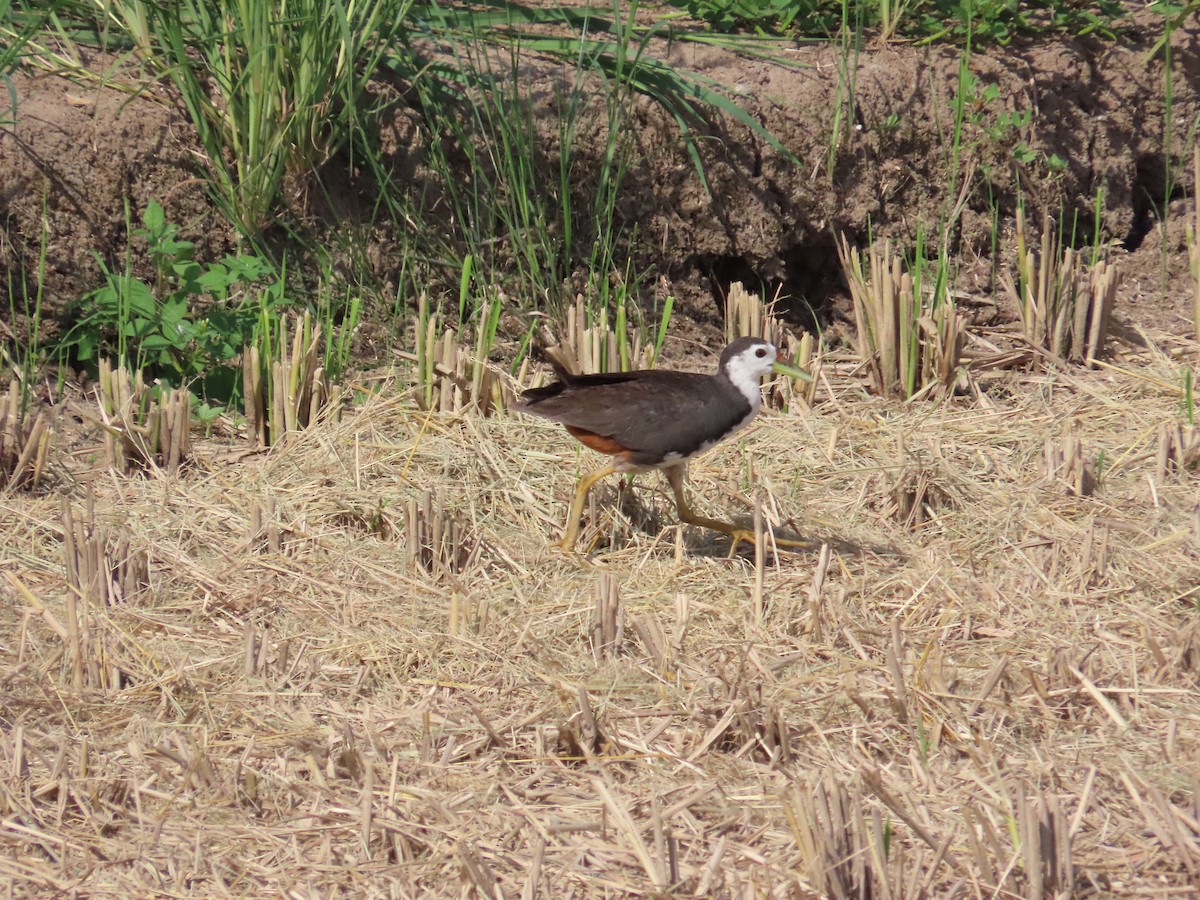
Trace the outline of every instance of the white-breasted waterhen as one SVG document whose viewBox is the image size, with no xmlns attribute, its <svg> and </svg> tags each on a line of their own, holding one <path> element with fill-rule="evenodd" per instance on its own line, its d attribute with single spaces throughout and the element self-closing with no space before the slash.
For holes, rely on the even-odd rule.
<svg viewBox="0 0 1200 900">
<path fill-rule="evenodd" d="M 722 353 L 716 375 L 663 370 L 644 370 L 613 374 L 573 375 L 552 359 L 558 382 L 524 391 L 513 409 L 563 424 L 571 435 L 590 448 L 614 457 L 613 463 L 582 476 L 572 502 L 561 547 L 570 552 L 577 541 L 585 498 L 595 482 L 610 474 L 663 469 L 674 494 L 680 521 L 728 534 L 736 547 L 739 541 L 755 542 L 753 530 L 695 514 L 686 503 L 683 486 L 688 461 L 748 425 L 761 407 L 760 380 L 780 362 L 775 346 L 763 339 L 744 337 L 731 342 Z"/>
</svg>

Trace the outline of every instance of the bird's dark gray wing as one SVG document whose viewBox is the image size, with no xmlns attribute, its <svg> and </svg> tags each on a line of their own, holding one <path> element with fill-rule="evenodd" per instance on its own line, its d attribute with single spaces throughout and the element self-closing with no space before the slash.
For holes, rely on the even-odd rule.
<svg viewBox="0 0 1200 900">
<path fill-rule="evenodd" d="M 615 376 L 584 376 L 550 393 L 557 385 L 534 390 L 544 392 L 518 407 L 523 411 L 612 439 L 636 454 L 659 459 L 672 452 L 688 455 L 716 437 L 722 436 L 750 412 L 750 406 L 735 388 L 712 376 L 656 370 L 627 374 L 621 381 Z"/>
</svg>

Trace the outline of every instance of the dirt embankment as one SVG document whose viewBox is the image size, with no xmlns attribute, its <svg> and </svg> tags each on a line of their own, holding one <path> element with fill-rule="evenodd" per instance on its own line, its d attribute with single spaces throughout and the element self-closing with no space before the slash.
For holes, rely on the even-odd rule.
<svg viewBox="0 0 1200 900">
<path fill-rule="evenodd" d="M 1097 193 L 1102 203 L 1101 232 L 1125 257 L 1125 298 L 1142 315 L 1173 331 L 1185 326 L 1187 262 L 1182 223 L 1193 192 L 1187 167 L 1168 168 L 1184 157 L 1200 117 L 1200 25 L 1190 24 L 1173 34 L 1172 103 L 1168 127 L 1162 57 L 1147 58 L 1162 25 L 1152 16 L 1121 39 L 1056 38 L 975 52 L 969 63 L 974 80 L 963 93 L 964 121 L 956 152 L 954 139 L 961 53 L 951 48 L 868 47 L 848 59 L 830 45 L 807 45 L 785 51 L 789 65 L 738 57 L 717 48 L 680 44 L 659 47 L 675 64 L 712 78 L 732 91 L 801 163 L 796 165 L 742 126 L 723 122 L 702 142 L 709 192 L 685 158 L 673 122 L 647 100 L 636 109 L 637 155 L 618 209 L 623 221 L 638 226 L 637 264 L 664 276 L 681 312 L 704 331 L 718 317 L 720 297 L 733 279 L 782 291 L 801 322 L 811 306 L 823 320 L 834 317 L 842 286 L 833 243 L 835 233 L 911 236 L 918 225 L 935 230 L 953 208 L 963 182 L 972 184 L 953 226 L 967 291 L 989 292 L 992 248 L 998 230 L 1001 252 L 1017 202 L 1078 217 L 1078 232 L 1091 237 Z M 52 312 L 100 282 L 98 258 L 122 260 L 130 228 L 151 198 L 159 200 L 206 259 L 233 248 L 234 236 L 212 205 L 197 174 L 200 145 L 164 87 L 137 95 L 34 73 L 16 75 L 17 123 L 0 134 L 0 280 L 32 286 L 45 252 L 45 301 Z M 422 143 L 409 115 L 395 115 L 385 127 L 381 142 L 404 172 L 420 172 Z M 399 277 L 398 238 L 386 221 L 361 230 L 371 244 L 364 250 L 382 284 Z M 366 224 L 372 216 L 372 187 L 330 171 L 341 185 L 337 215 Z M 302 210 L 318 227 L 337 228 L 331 209 Z M 555 141 L 553 121 L 546 124 L 547 147 Z M 595 181 L 580 171 L 580 193 Z M 835 115 L 847 123 L 835 140 Z M 1159 230 L 1166 200 L 1167 229 Z"/>
</svg>

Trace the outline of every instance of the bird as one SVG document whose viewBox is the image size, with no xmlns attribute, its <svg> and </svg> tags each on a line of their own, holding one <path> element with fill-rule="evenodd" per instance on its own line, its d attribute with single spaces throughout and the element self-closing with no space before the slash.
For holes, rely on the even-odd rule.
<svg viewBox="0 0 1200 900">
<path fill-rule="evenodd" d="M 558 381 L 524 391 L 513 406 L 519 412 L 557 422 L 585 446 L 613 457 L 612 463 L 585 474 L 579 481 L 559 546 L 570 553 L 578 540 L 584 503 L 591 488 L 607 475 L 662 469 L 671 488 L 680 521 L 729 535 L 735 548 L 740 541 L 755 542 L 754 531 L 728 522 L 699 515 L 688 505 L 683 488 L 688 462 L 747 426 L 761 408 L 760 380 L 783 362 L 774 344 L 760 338 L 746 336 L 732 341 L 722 352 L 715 375 L 657 369 L 604 374 L 573 375 L 551 358 Z M 799 545 L 780 540 L 776 543 Z"/>
</svg>

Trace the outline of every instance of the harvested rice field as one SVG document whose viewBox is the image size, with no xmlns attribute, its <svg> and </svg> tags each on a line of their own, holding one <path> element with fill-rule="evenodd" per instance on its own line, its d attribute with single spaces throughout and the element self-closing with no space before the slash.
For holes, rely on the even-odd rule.
<svg viewBox="0 0 1200 900">
<path fill-rule="evenodd" d="M 693 463 L 690 487 L 698 509 L 750 522 L 812 541 L 811 551 L 729 555 L 728 539 L 677 525 L 661 478 L 641 475 L 620 503 L 610 483 L 594 491 L 578 556 L 554 549 L 577 472 L 596 462 L 555 425 L 527 418 L 425 413 L 392 381 L 357 387 L 341 414 L 256 455 L 198 444 L 191 469 L 129 478 L 100 473 L 73 496 L 9 496 L 0 501 L 4 594 L 3 873 L 14 896 L 975 896 L 1194 896 L 1200 856 L 1195 788 L 1200 772 L 1200 520 L 1194 476 L 1177 466 L 1196 457 L 1195 430 L 1180 427 L 1175 353 L 1192 350 L 1163 339 L 1093 369 L 996 375 L 968 398 L 906 406 L 867 397 L 853 360 L 827 360 L 810 410 L 764 414 L 741 435 Z"/>
</svg>

